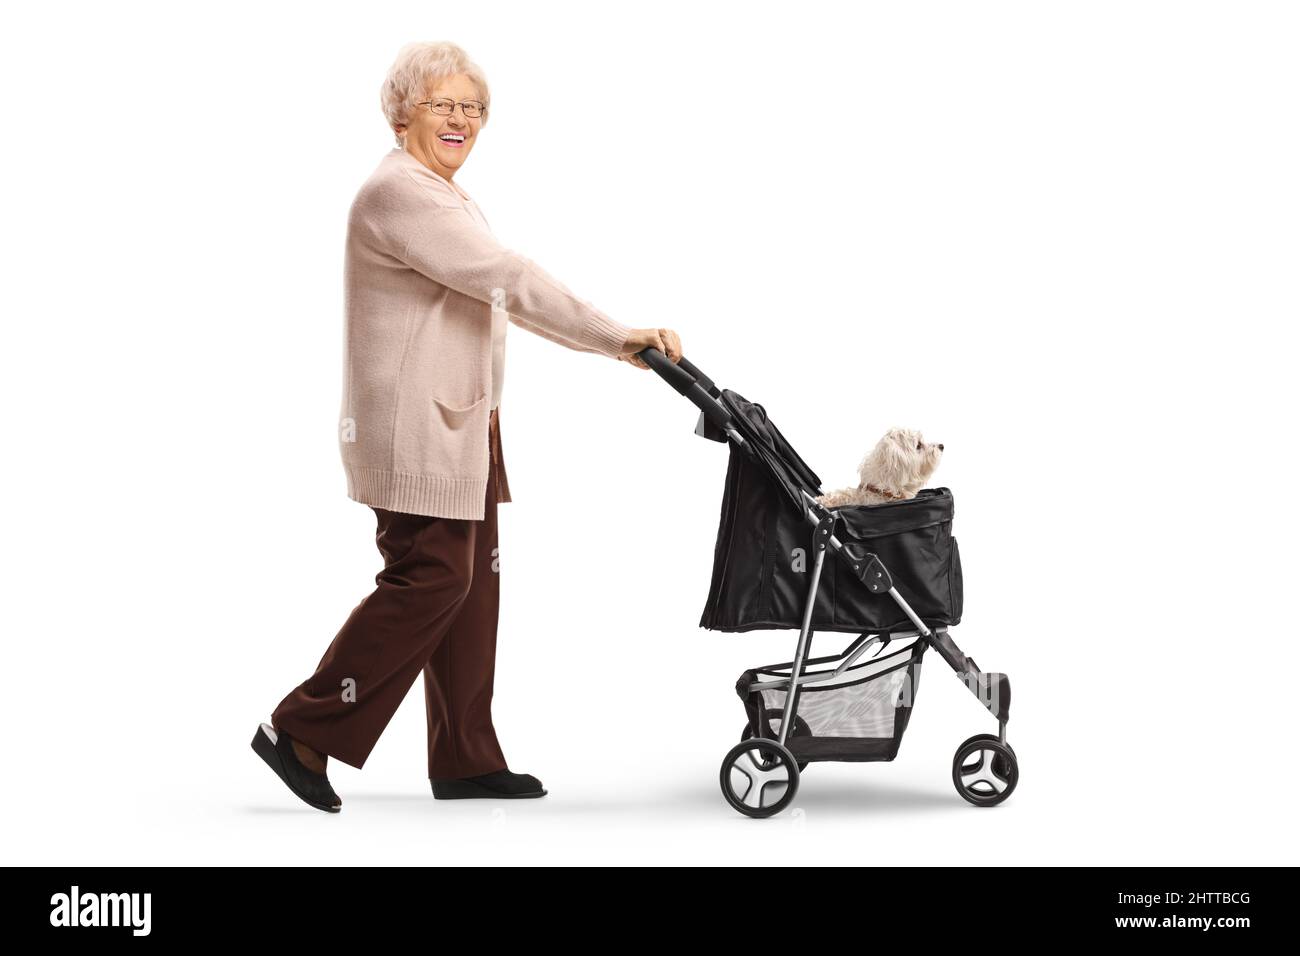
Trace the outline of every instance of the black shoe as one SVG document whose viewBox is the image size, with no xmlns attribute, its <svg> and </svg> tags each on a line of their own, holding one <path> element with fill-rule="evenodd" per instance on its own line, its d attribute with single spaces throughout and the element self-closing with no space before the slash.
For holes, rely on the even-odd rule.
<svg viewBox="0 0 1300 956">
<path fill-rule="evenodd" d="M 547 792 L 536 777 L 526 774 L 518 774 L 505 769 L 490 773 L 466 778 L 441 780 L 430 779 L 433 794 L 436 799 L 498 798 L 505 799 L 524 799 L 544 796 Z"/>
<path fill-rule="evenodd" d="M 328 812 L 340 812 L 341 801 L 330 784 L 326 775 L 312 771 L 302 764 L 295 753 L 290 737 L 282 732 L 278 734 L 270 724 L 261 723 L 252 741 L 252 748 L 276 773 L 295 795 L 314 808 Z"/>
</svg>

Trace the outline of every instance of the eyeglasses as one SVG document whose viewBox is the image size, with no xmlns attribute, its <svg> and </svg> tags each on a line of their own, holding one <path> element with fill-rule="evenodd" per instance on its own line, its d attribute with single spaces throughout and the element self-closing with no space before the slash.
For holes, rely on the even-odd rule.
<svg viewBox="0 0 1300 956">
<path fill-rule="evenodd" d="M 464 115 L 468 118 L 480 118 L 487 110 L 486 105 L 478 101 L 463 101 L 458 103 L 449 99 L 437 99 L 439 100 L 421 102 L 416 105 L 428 106 L 431 112 L 440 115 L 449 115 L 453 113 L 456 106 L 460 106 Z"/>
</svg>

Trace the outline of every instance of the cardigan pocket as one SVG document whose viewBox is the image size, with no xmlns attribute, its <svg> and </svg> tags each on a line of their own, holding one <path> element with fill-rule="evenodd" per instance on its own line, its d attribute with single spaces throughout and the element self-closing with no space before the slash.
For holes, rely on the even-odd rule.
<svg viewBox="0 0 1300 956">
<path fill-rule="evenodd" d="M 461 407 L 459 402 L 446 401 L 435 396 L 431 396 L 436 410 L 442 414 L 449 427 L 459 427 L 455 424 L 464 417 L 474 412 L 488 397 L 486 393 L 468 405 Z"/>
<path fill-rule="evenodd" d="M 489 425 L 489 396 L 486 392 L 476 400 L 466 405 L 460 400 L 445 401 L 432 395 L 425 437 L 424 467 L 434 474 L 459 478 L 487 478 L 490 455 L 487 444 Z"/>
</svg>

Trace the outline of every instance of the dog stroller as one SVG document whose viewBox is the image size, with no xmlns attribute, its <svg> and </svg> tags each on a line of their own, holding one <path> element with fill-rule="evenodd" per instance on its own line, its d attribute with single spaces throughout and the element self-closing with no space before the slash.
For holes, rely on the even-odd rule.
<svg viewBox="0 0 1300 956">
<path fill-rule="evenodd" d="M 825 508 L 814 499 L 822 493 L 820 480 L 788 443 L 761 406 L 716 385 L 684 357 L 676 364 L 653 347 L 638 353 L 650 367 L 701 410 L 695 434 L 729 445 L 729 458 L 710 588 L 699 626 L 727 633 L 760 629 L 799 629 L 792 661 L 745 670 L 735 686 L 748 718 L 740 741 L 727 752 L 720 769 L 720 786 L 729 805 L 750 817 L 772 816 L 792 803 L 806 764 L 818 761 L 890 761 L 896 756 L 914 704 L 924 653 L 934 648 L 998 722 L 998 733 L 973 735 L 959 746 L 952 762 L 952 780 L 959 794 L 975 806 L 994 806 L 1011 795 L 1018 781 L 1017 759 L 1006 738 L 1011 686 L 1005 674 L 985 673 L 957 647 L 948 630 L 960 622 L 963 596 L 959 551 L 951 532 L 953 497 L 947 488 L 923 489 L 915 498 L 875 505 Z M 813 630 L 857 635 L 839 655 L 809 658 Z M 837 560 L 823 563 L 828 550 Z"/>
</svg>

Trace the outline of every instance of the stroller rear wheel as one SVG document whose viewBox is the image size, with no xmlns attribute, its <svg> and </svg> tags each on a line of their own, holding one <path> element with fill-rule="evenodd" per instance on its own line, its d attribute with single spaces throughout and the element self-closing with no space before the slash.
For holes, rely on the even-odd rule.
<svg viewBox="0 0 1300 956">
<path fill-rule="evenodd" d="M 793 756 L 787 749 L 775 741 L 764 738 L 752 738 L 742 741 L 729 750 L 721 765 L 720 783 L 725 799 L 737 811 L 751 817 L 768 817 L 780 812 L 792 802 L 797 792 L 799 783 L 799 769 Z"/>
<path fill-rule="evenodd" d="M 982 734 L 971 737 L 960 745 L 954 756 L 952 776 L 954 785 L 961 796 L 973 805 L 985 807 L 999 804 L 1009 797 L 1018 783 L 1018 763 L 1013 749 L 994 735 Z"/>
<path fill-rule="evenodd" d="M 805 735 L 811 735 L 811 729 L 805 720 L 796 714 L 794 718 L 790 736 Z M 772 720 L 780 721 L 783 716 L 782 710 L 775 708 L 769 708 L 763 712 L 763 725 L 765 729 L 770 731 Z M 741 736 L 741 742 L 753 738 L 753 729 L 752 724 L 747 724 Z M 806 769 L 807 761 L 796 761 L 800 773 Z"/>
</svg>

